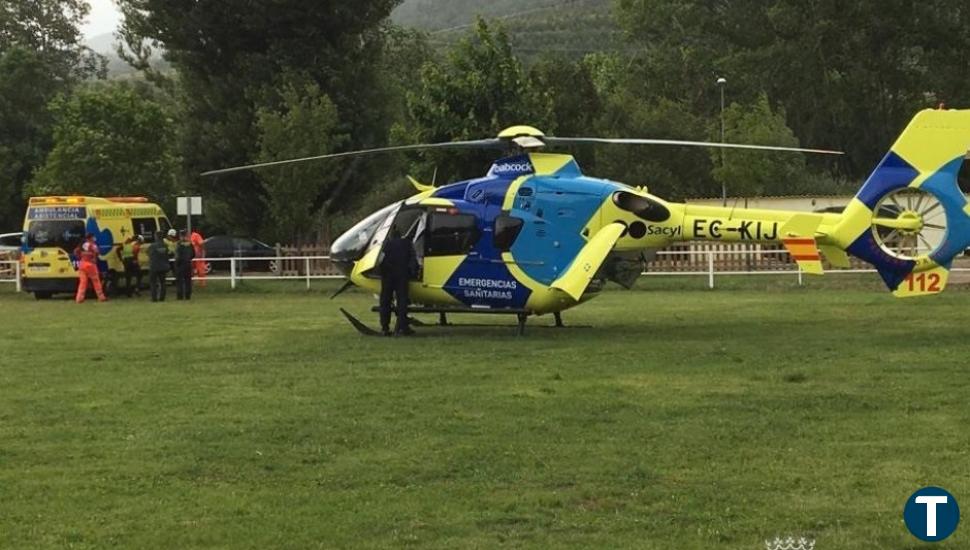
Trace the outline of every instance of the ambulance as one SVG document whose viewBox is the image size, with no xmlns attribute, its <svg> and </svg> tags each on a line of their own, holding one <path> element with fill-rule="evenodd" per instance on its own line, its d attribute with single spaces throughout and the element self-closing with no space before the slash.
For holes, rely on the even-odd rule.
<svg viewBox="0 0 970 550">
<path fill-rule="evenodd" d="M 157 232 L 166 232 L 172 227 L 162 208 L 143 197 L 122 197 L 104 198 L 77 196 L 30 197 L 23 228 L 21 263 L 22 287 L 25 292 L 32 292 L 37 299 L 47 299 L 57 293 L 75 293 L 78 281 L 76 249 L 88 233 L 93 234 L 99 247 L 100 255 L 98 263 L 102 278 L 108 292 L 116 287 L 119 276 L 125 272 L 117 251 L 131 235 L 141 235 L 144 240 L 139 258 L 141 266 L 147 266 L 147 247 L 155 240 Z"/>
</svg>

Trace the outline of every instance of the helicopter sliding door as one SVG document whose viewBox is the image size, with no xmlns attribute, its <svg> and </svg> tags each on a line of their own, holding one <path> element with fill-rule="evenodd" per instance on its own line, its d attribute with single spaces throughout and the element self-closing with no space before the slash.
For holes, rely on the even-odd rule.
<svg viewBox="0 0 970 550">
<path fill-rule="evenodd" d="M 374 215 L 383 217 L 373 221 L 380 224 L 369 237 L 370 230 L 363 226 L 359 232 L 352 230 L 355 242 L 363 239 L 359 246 L 366 246 L 367 251 L 357 263 L 354 270 L 367 278 L 381 278 L 378 266 L 387 236 L 403 204 L 403 202 L 392 205 Z M 361 223 L 367 223 L 369 219 Z"/>
<path fill-rule="evenodd" d="M 387 215 L 374 233 L 371 242 L 372 247 L 371 252 L 368 256 L 373 259 L 371 265 L 366 267 L 365 276 L 372 278 L 381 278 L 379 265 L 383 257 L 383 249 L 387 242 L 392 229 L 406 238 L 416 241 L 424 223 L 425 208 L 405 206 L 401 204 Z M 412 280 L 421 281 L 420 272 L 412 276 Z M 419 266 L 421 265 L 421 256 L 420 249 L 416 248 Z"/>
<path fill-rule="evenodd" d="M 412 242 L 416 254 L 418 269 L 417 273 L 412 273 L 411 280 L 418 281 L 422 281 L 423 262 L 423 245 L 426 222 L 426 212 L 424 208 L 418 207 L 404 207 L 398 214 L 394 222 L 394 226 L 399 234 Z"/>
<path fill-rule="evenodd" d="M 477 217 L 473 214 L 460 212 L 453 208 L 431 208 L 427 214 L 424 231 L 421 236 L 424 260 L 423 271 L 423 285 L 430 289 L 442 289 L 453 294 L 459 290 L 453 277 L 460 266 L 469 258 L 477 257 L 478 253 L 473 250 L 481 235 Z M 450 284 L 456 288 L 449 288 Z"/>
</svg>

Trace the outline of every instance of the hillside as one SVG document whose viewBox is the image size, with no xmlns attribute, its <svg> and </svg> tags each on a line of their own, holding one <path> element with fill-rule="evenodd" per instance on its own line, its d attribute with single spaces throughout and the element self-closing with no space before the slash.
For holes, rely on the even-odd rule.
<svg viewBox="0 0 970 550">
<path fill-rule="evenodd" d="M 107 33 L 91 37 L 84 41 L 84 45 L 94 51 L 106 57 L 108 61 L 108 74 L 109 78 L 126 78 L 131 76 L 135 71 L 123 60 L 117 54 L 116 49 L 119 43 L 119 39 L 112 33 Z M 171 66 L 161 58 L 160 52 L 154 52 L 152 65 L 157 69 L 166 70 Z"/>
<path fill-rule="evenodd" d="M 618 41 L 618 29 L 613 20 L 611 10 L 612 0 L 407 0 L 392 13 L 392 19 L 398 24 L 428 31 L 434 44 L 446 47 L 465 35 L 477 16 L 500 21 L 509 33 L 516 51 L 524 57 L 531 57 L 547 53 L 558 53 L 573 56 L 616 48 Z"/>
<path fill-rule="evenodd" d="M 467 34 L 478 15 L 500 23 L 509 34 L 516 52 L 525 59 L 535 58 L 545 53 L 556 53 L 576 57 L 592 52 L 618 48 L 618 29 L 612 17 L 611 7 L 614 0 L 405 0 L 392 14 L 391 18 L 396 24 L 428 31 L 432 45 L 446 50 Z M 115 50 L 118 40 L 111 32 L 89 38 L 84 45 L 108 58 L 110 77 L 126 77 L 133 70 L 117 56 Z M 156 63 L 164 69 L 168 66 L 156 53 Z"/>
</svg>

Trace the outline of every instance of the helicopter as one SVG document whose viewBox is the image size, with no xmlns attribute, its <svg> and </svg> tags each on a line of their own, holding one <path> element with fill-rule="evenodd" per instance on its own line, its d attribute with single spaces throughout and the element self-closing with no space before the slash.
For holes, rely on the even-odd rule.
<svg viewBox="0 0 970 550">
<path fill-rule="evenodd" d="M 585 175 L 571 155 L 545 152 L 544 148 L 604 144 L 729 148 L 819 154 L 842 154 L 831 150 L 655 139 L 553 137 L 529 126 L 513 126 L 488 139 L 388 147 L 250 165 L 207 172 L 206 176 L 294 163 L 392 152 L 437 149 L 495 149 L 506 151 L 481 178 L 435 187 L 409 178 L 417 193 L 371 214 L 333 241 L 329 257 L 348 279 L 337 295 L 352 286 L 376 293 L 380 290 L 379 262 L 382 246 L 392 227 L 412 241 L 421 267 L 410 283 L 410 314 L 437 313 L 442 325 L 451 313 L 515 314 L 521 335 L 530 316 L 554 315 L 556 326 L 563 326 L 560 313 L 596 297 L 608 281 L 629 288 L 640 275 L 646 256 L 679 241 L 711 241 L 723 243 L 781 243 L 804 273 L 823 275 L 823 258 L 834 267 L 849 267 L 849 254 L 872 264 L 895 297 L 938 295 L 945 288 L 953 259 L 970 246 L 970 208 L 957 183 L 957 176 L 970 147 L 970 110 L 923 110 L 916 115 L 841 214 L 749 209 L 668 202 L 643 188 Z M 363 334 L 377 334 L 344 309 L 340 311 Z"/>
</svg>

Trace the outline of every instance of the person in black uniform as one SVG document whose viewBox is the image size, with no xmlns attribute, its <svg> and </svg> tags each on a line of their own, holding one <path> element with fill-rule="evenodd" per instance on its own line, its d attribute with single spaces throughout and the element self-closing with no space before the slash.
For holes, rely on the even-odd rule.
<svg viewBox="0 0 970 550">
<path fill-rule="evenodd" d="M 392 227 L 387 240 L 383 247 L 380 265 L 381 278 L 380 311 L 380 320 L 382 332 L 385 336 L 390 336 L 390 321 L 392 306 L 392 301 L 396 301 L 396 320 L 395 334 L 404 335 L 410 335 L 414 333 L 409 326 L 407 311 L 409 304 L 408 284 L 411 276 L 417 272 L 417 264 L 416 255 L 411 241 L 401 236 L 400 232 L 396 227 Z"/>
<path fill-rule="evenodd" d="M 158 232 L 154 241 L 149 247 L 148 251 L 149 263 L 149 280 L 151 291 L 152 302 L 164 301 L 166 296 L 166 276 L 169 270 L 169 249 L 165 242 L 165 233 Z"/>
<path fill-rule="evenodd" d="M 176 245 L 174 256 L 174 272 L 176 283 L 177 300 L 190 300 L 192 293 L 192 270 L 193 266 L 192 262 L 195 257 L 194 248 L 188 238 L 188 234 L 186 230 L 182 230 L 178 233 L 180 238 Z"/>
</svg>

